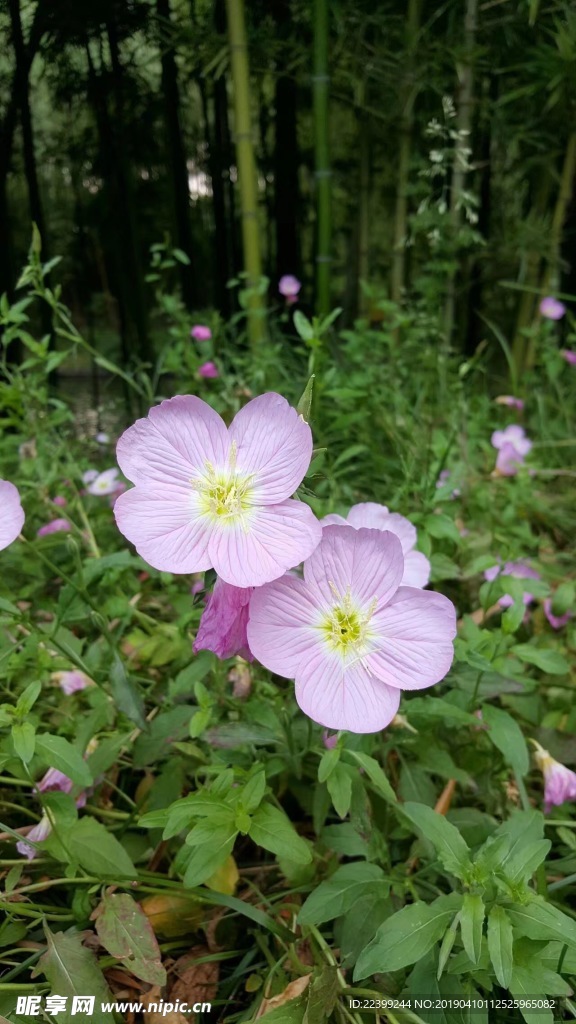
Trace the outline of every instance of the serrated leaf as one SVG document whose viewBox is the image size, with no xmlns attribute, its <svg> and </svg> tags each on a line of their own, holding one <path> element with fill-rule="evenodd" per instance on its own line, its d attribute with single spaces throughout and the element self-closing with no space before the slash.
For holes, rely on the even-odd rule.
<svg viewBox="0 0 576 1024">
<path fill-rule="evenodd" d="M 137 872 L 130 858 L 118 840 L 101 823 L 90 817 L 83 817 L 72 825 L 68 831 L 65 838 L 72 860 L 76 861 L 88 872 L 106 880 L 112 880 L 119 877 L 136 878 Z"/>
<path fill-rule="evenodd" d="M 462 896 L 455 893 L 437 898 L 431 905 L 418 901 L 395 914 L 380 926 L 374 938 L 362 952 L 359 957 L 354 972 L 354 980 L 361 980 L 375 973 L 399 970 L 422 959 L 444 933 L 446 927 L 462 904 Z"/>
<path fill-rule="evenodd" d="M 321 883 L 307 898 L 298 916 L 299 924 L 320 924 L 345 914 L 354 904 L 359 899 L 368 892 L 374 893 L 374 898 L 388 895 L 389 885 L 381 868 L 373 864 L 359 861 L 352 864 L 347 864 L 337 869 L 329 879 Z"/>
<path fill-rule="evenodd" d="M 478 964 L 481 952 L 483 923 L 485 914 L 485 908 L 481 895 L 468 893 L 464 895 L 462 908 L 460 912 L 460 925 L 463 945 L 468 957 L 474 964 Z"/>
<path fill-rule="evenodd" d="M 138 903 L 128 894 L 107 894 L 92 915 L 96 922 L 96 931 L 104 948 L 114 957 L 122 961 L 125 967 L 138 978 L 154 985 L 164 985 L 166 981 L 166 972 L 161 962 L 161 953 L 153 930 L 148 918 Z"/>
<path fill-rule="evenodd" d="M 497 905 L 490 910 L 488 917 L 487 938 L 489 955 L 498 983 L 505 989 L 509 988 L 513 965 L 513 931 L 510 919 L 503 908 Z"/>
<path fill-rule="evenodd" d="M 312 858 L 308 845 L 298 834 L 284 812 L 268 803 L 260 806 L 253 816 L 249 833 L 251 838 L 256 844 L 277 855 L 286 857 L 298 864 L 309 864 Z"/>
<path fill-rule="evenodd" d="M 50 734 L 36 734 L 36 753 L 50 766 L 60 771 L 78 785 L 87 788 L 93 784 L 92 774 L 86 762 L 76 748 L 64 738 Z"/>
<path fill-rule="evenodd" d="M 424 804 L 408 802 L 402 806 L 402 813 L 406 815 L 425 839 L 429 840 L 435 848 L 441 862 L 448 871 L 460 878 L 464 878 L 471 865 L 468 846 L 454 825 L 447 821 L 445 817 Z"/>
<path fill-rule="evenodd" d="M 111 997 L 105 980 L 101 972 L 94 954 L 83 946 L 79 935 L 73 932 L 65 932 L 51 933 L 45 924 L 47 949 L 32 972 L 33 977 L 43 974 L 51 985 L 51 993 L 67 997 L 67 1005 L 65 1010 L 58 1014 L 59 1024 L 75 1024 L 78 1020 L 78 1013 L 72 1014 L 72 1003 L 74 996 L 90 996 L 95 998 L 95 1009 L 99 1020 L 106 1024 L 115 1024 L 113 1012 L 102 1010 L 101 1004 L 109 1001 Z"/>
</svg>

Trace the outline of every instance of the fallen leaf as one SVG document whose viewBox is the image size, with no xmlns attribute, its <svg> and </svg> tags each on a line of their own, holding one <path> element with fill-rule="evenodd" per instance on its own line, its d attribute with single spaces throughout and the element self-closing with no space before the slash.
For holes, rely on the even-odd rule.
<svg viewBox="0 0 576 1024">
<path fill-rule="evenodd" d="M 171 975 L 175 975 L 176 979 L 170 988 L 170 1000 L 174 1002 L 178 1000 L 192 1005 L 198 1002 L 211 1002 L 216 998 L 219 978 L 219 963 L 215 961 L 206 961 L 198 964 L 198 960 L 211 954 L 207 947 L 199 946 L 194 948 L 175 962 L 171 970 Z"/>
<path fill-rule="evenodd" d="M 128 894 L 107 894 L 91 916 L 96 922 L 96 931 L 104 948 L 114 957 L 123 961 L 124 966 L 137 977 L 153 984 L 163 985 L 166 981 L 166 972 L 161 962 L 161 954 L 151 923 L 140 905 Z"/>
<path fill-rule="evenodd" d="M 265 1016 L 269 1012 L 282 1006 L 291 1000 L 295 999 L 303 993 L 310 983 L 311 975 L 309 974 L 300 977 L 289 983 L 282 993 L 268 999 L 264 999 L 259 1008 L 255 1019 L 259 1019 Z"/>
<path fill-rule="evenodd" d="M 192 897 L 185 897 L 178 895 L 153 895 L 142 900 L 140 905 L 156 934 L 168 938 L 173 938 L 188 934 L 197 930 L 202 923 L 204 916 L 202 905 Z"/>
</svg>

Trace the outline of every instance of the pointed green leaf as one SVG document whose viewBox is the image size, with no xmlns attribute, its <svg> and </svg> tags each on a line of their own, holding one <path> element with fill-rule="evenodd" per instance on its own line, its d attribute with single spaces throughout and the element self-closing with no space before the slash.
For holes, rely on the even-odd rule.
<svg viewBox="0 0 576 1024">
<path fill-rule="evenodd" d="M 115 1024 L 113 1012 L 101 1010 L 101 1004 L 111 999 L 109 991 L 94 954 L 83 946 L 79 935 L 71 931 L 53 933 L 45 926 L 47 949 L 32 972 L 32 976 L 44 975 L 50 984 L 52 994 L 67 997 L 67 1007 L 57 1017 L 59 1024 L 76 1024 L 79 1018 L 78 1013 L 72 1014 L 73 996 L 90 996 L 95 997 L 94 1009 L 99 1022 L 103 1024 Z"/>
<path fill-rule="evenodd" d="M 253 816 L 250 828 L 250 837 L 256 844 L 277 855 L 285 857 L 297 864 L 309 864 L 312 858 L 310 850 L 307 844 L 298 834 L 284 812 L 268 803 L 264 803 L 258 809 Z"/>
<path fill-rule="evenodd" d="M 442 936 L 448 924 L 462 905 L 462 896 L 455 893 L 437 898 L 432 904 L 417 902 L 399 911 L 381 925 L 374 938 L 359 956 L 354 973 L 354 980 L 361 980 L 377 972 L 399 970 L 423 958 L 426 954 Z"/>
<path fill-rule="evenodd" d="M 402 813 L 407 816 L 424 838 L 430 841 L 436 849 L 439 859 L 446 869 L 459 878 L 464 878 L 471 865 L 468 846 L 456 827 L 447 821 L 445 817 L 424 804 L 409 802 L 402 805 Z"/>
<path fill-rule="evenodd" d="M 488 917 L 487 934 L 488 949 L 493 968 L 499 984 L 505 989 L 509 988 L 513 965 L 513 931 L 510 919 L 503 908 L 497 905 L 490 910 Z"/>
<path fill-rule="evenodd" d="M 36 735 L 36 753 L 51 767 L 58 769 L 76 784 L 86 788 L 92 785 L 93 781 L 92 774 L 86 762 L 77 749 L 63 737 L 47 734 Z"/>
<path fill-rule="evenodd" d="M 166 981 L 166 971 L 161 962 L 161 953 L 153 930 L 148 918 L 138 903 L 128 894 L 107 894 L 92 916 L 96 921 L 96 931 L 104 948 L 114 957 L 122 961 L 125 967 L 138 978 L 153 985 L 164 985 Z"/>
<path fill-rule="evenodd" d="M 462 909 L 460 913 L 460 925 L 463 944 L 466 952 L 471 961 L 476 965 L 479 961 L 481 952 L 483 924 L 485 912 L 484 904 L 480 895 L 467 893 L 464 897 Z"/>
<path fill-rule="evenodd" d="M 375 898 L 388 895 L 389 885 L 380 867 L 363 861 L 359 861 L 339 867 L 329 879 L 321 883 L 307 898 L 298 916 L 299 924 L 320 924 L 343 915 L 366 893 L 373 893 Z"/>
</svg>

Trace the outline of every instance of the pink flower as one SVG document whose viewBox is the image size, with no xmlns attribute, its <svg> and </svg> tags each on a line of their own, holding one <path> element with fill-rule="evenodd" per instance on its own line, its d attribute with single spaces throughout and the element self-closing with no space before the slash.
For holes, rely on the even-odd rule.
<svg viewBox="0 0 576 1024">
<path fill-rule="evenodd" d="M 54 768 L 50 768 L 38 783 L 36 788 L 39 792 L 58 791 L 65 793 L 70 793 L 73 788 L 74 784 L 70 778 L 60 771 Z"/>
<path fill-rule="evenodd" d="M 296 302 L 297 298 L 302 286 L 300 281 L 294 275 L 284 275 L 279 279 L 278 289 L 280 293 L 287 300 L 288 304 Z"/>
<path fill-rule="evenodd" d="M 552 608 L 552 599 L 546 598 L 544 601 L 544 610 L 546 618 L 553 629 L 558 630 L 564 627 L 570 620 L 573 614 L 571 610 L 567 610 L 565 614 L 558 616 L 554 615 Z"/>
<path fill-rule="evenodd" d="M 198 324 L 193 326 L 190 332 L 192 338 L 197 341 L 209 341 L 212 337 L 212 333 L 211 329 L 207 326 Z"/>
<path fill-rule="evenodd" d="M 561 319 L 566 314 L 566 307 L 559 301 L 553 297 L 549 296 L 542 299 L 539 306 L 540 313 L 544 317 L 556 321 Z"/>
<path fill-rule="evenodd" d="M 220 375 L 217 367 L 214 362 L 208 361 L 200 366 L 198 369 L 198 373 L 200 377 L 207 379 L 211 379 L 218 378 Z"/>
<path fill-rule="evenodd" d="M 567 363 L 573 366 L 576 365 L 576 351 L 567 349 L 563 349 L 560 353 Z"/>
<path fill-rule="evenodd" d="M 88 484 L 95 480 L 99 475 L 97 469 L 91 469 L 84 472 L 82 478 L 84 483 Z"/>
<path fill-rule="evenodd" d="M 400 540 L 392 532 L 334 525 L 324 528 L 320 544 L 304 564 L 303 580 L 291 574 L 253 591 L 247 634 L 252 653 L 265 667 L 282 676 L 294 679 L 296 700 L 306 715 L 327 728 L 362 733 L 376 732 L 390 723 L 398 710 L 402 690 L 424 689 L 440 681 L 447 674 L 453 659 L 453 639 L 457 631 L 454 605 L 442 595 L 400 585 L 405 568 Z"/>
<path fill-rule="evenodd" d="M 576 773 L 572 771 L 549 755 L 548 751 L 541 747 L 536 741 L 531 740 L 535 747 L 535 759 L 544 776 L 544 812 L 548 814 L 553 806 L 558 806 L 568 800 L 576 799 Z"/>
<path fill-rule="evenodd" d="M 511 395 L 500 395 L 495 398 L 495 403 L 522 411 L 525 404 L 523 400 Z"/>
<path fill-rule="evenodd" d="M 19 492 L 13 484 L 0 478 L 0 550 L 5 549 L 18 537 L 24 524 L 25 515 L 21 505 Z"/>
<path fill-rule="evenodd" d="M 50 834 L 52 830 L 52 826 L 47 816 L 43 815 L 39 823 L 32 828 L 27 834 L 27 839 L 35 843 L 45 840 Z M 31 860 L 35 858 L 38 854 L 37 849 L 24 839 L 16 843 L 16 849 L 20 855 Z"/>
<path fill-rule="evenodd" d="M 58 532 L 66 532 L 71 530 L 71 525 L 69 521 L 64 518 L 58 518 L 47 523 L 37 530 L 37 537 L 43 537 Z"/>
<path fill-rule="evenodd" d="M 70 695 L 76 692 L 80 691 L 93 684 L 91 679 L 80 670 L 72 670 L 53 673 L 52 678 L 59 686 L 65 695 Z"/>
<path fill-rule="evenodd" d="M 532 442 L 527 438 L 523 427 L 517 424 L 512 424 L 507 426 L 504 430 L 498 430 L 493 432 L 491 440 L 493 447 L 499 450 L 506 445 L 511 445 L 520 456 L 526 456 L 532 448 Z"/>
<path fill-rule="evenodd" d="M 118 469 L 114 467 L 97 474 L 88 483 L 87 490 L 90 495 L 107 496 L 114 494 L 118 490 L 122 483 L 118 478 Z"/>
<path fill-rule="evenodd" d="M 484 571 L 484 578 L 488 581 L 493 581 L 498 575 L 506 576 L 510 576 L 521 579 L 540 579 L 539 573 L 530 566 L 522 562 L 507 562 L 503 567 L 499 565 L 495 565 Z M 507 608 L 514 604 L 514 599 L 510 594 L 505 594 L 499 599 L 498 603 L 501 608 Z M 524 605 L 530 604 L 534 598 L 531 593 L 524 591 L 523 598 Z"/>
<path fill-rule="evenodd" d="M 279 394 L 269 393 L 250 401 L 236 416 L 228 430 L 218 413 L 196 396 L 176 396 L 155 407 L 121 436 L 116 453 L 123 472 L 136 486 L 118 498 L 114 512 L 120 531 L 135 544 L 138 553 L 157 569 L 178 573 L 202 572 L 212 567 L 225 582 L 237 587 L 257 586 L 275 579 L 310 555 L 321 538 L 321 526 L 306 503 L 288 499 L 303 479 L 312 457 L 311 428 Z"/>
<path fill-rule="evenodd" d="M 247 630 L 249 611 L 249 603 L 253 588 L 239 588 L 228 584 L 217 578 L 212 594 L 208 598 L 202 615 L 198 632 L 193 648 L 195 654 L 200 650 L 210 650 L 222 659 L 238 655 L 249 661 L 253 660 L 248 643 Z"/>
<path fill-rule="evenodd" d="M 495 474 L 501 476 L 513 476 L 517 474 L 519 468 L 524 462 L 524 456 L 518 453 L 517 449 L 511 444 L 504 444 L 498 451 L 495 469 Z"/>
<path fill-rule="evenodd" d="M 98 432 L 95 436 L 96 442 L 103 445 L 110 443 L 110 437 L 108 433 L 104 432 Z"/>
<path fill-rule="evenodd" d="M 366 528 L 392 532 L 400 539 L 404 561 L 404 573 L 402 579 L 402 586 L 422 588 L 429 583 L 431 569 L 430 562 L 423 554 L 413 549 L 417 541 L 417 530 L 408 519 L 398 513 L 390 513 L 387 507 L 376 503 L 368 502 L 357 504 L 351 508 L 346 519 L 338 515 L 328 515 L 322 521 L 323 526 L 331 524 L 350 525 L 357 529 Z"/>
<path fill-rule="evenodd" d="M 322 733 L 322 740 L 323 746 L 327 749 L 333 749 L 336 745 L 338 741 L 338 732 L 333 733 L 331 734 L 328 729 L 324 729 Z"/>
</svg>

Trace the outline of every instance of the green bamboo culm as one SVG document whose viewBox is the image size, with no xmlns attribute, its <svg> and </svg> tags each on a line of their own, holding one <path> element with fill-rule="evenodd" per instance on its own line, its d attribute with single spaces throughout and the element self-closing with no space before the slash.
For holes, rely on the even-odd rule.
<svg viewBox="0 0 576 1024">
<path fill-rule="evenodd" d="M 265 310 L 259 286 L 262 278 L 262 264 L 258 200 L 258 190 L 252 126 L 248 54 L 244 10 L 244 0 L 226 0 L 227 18 L 233 92 L 235 145 L 240 199 L 244 267 L 250 292 L 248 308 L 248 334 L 251 345 L 256 348 L 265 337 Z"/>
<path fill-rule="evenodd" d="M 329 122 L 328 27 L 328 0 L 314 0 L 314 46 L 313 91 L 315 155 L 316 204 L 317 210 L 316 297 L 317 314 L 322 317 L 330 311 L 331 248 L 331 176 L 329 134 Z"/>
</svg>

